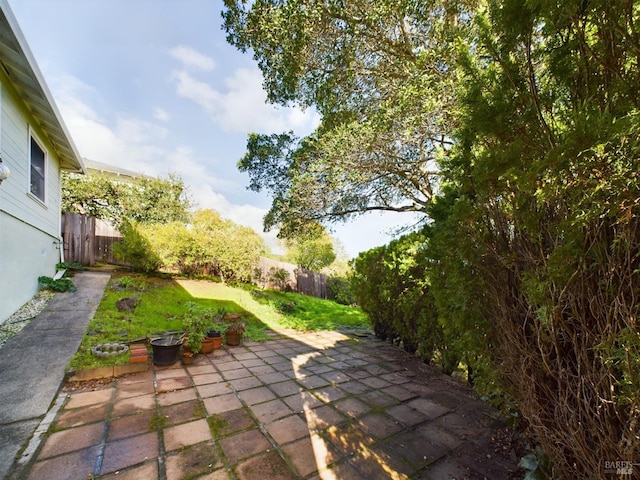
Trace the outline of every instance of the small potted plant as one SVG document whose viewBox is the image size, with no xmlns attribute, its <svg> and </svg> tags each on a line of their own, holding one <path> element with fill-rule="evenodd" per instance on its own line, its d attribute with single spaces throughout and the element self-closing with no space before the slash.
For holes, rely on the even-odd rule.
<svg viewBox="0 0 640 480">
<path fill-rule="evenodd" d="M 226 335 L 226 344 L 232 346 L 236 346 L 240 344 L 243 335 L 246 330 L 246 326 L 244 322 L 240 320 L 236 320 L 227 324 L 225 333 Z"/>
<path fill-rule="evenodd" d="M 205 353 L 211 353 L 209 352 L 205 352 L 205 344 L 212 343 L 212 350 L 216 349 L 221 347 L 222 339 L 222 332 L 223 328 L 222 323 L 226 314 L 226 310 L 223 308 L 219 308 L 216 313 L 212 317 L 213 321 L 209 323 L 207 333 L 205 338 L 203 342 L 203 347 L 202 351 Z"/>
<path fill-rule="evenodd" d="M 200 312 L 196 306 L 191 306 L 185 315 L 183 321 L 183 326 L 185 330 L 184 339 L 184 345 L 188 351 L 189 350 L 195 354 L 199 353 L 208 328 L 208 318 Z"/>
</svg>

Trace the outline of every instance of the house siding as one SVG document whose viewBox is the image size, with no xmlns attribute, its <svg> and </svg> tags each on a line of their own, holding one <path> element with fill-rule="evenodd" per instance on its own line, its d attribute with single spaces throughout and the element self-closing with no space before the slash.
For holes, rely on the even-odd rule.
<svg viewBox="0 0 640 480">
<path fill-rule="evenodd" d="M 53 236 L 58 236 L 60 229 L 60 216 L 61 202 L 60 197 L 61 185 L 59 163 L 56 157 L 52 153 L 50 146 L 45 143 L 28 114 L 15 94 L 5 83 L 1 92 L 2 117 L 0 121 L 1 133 L 0 143 L 2 158 L 11 171 L 11 177 L 0 186 L 0 209 Z M 45 203 L 30 194 L 30 164 L 29 160 L 30 138 L 32 133 L 46 152 L 46 172 Z M 0 81 L 5 80 L 0 76 Z"/>
<path fill-rule="evenodd" d="M 0 75 L 0 151 L 3 161 L 11 171 L 11 176 L 0 185 L 0 284 L 4 286 L 0 299 L 0 324 L 38 291 L 38 275 L 54 276 L 56 263 L 60 262 L 60 253 L 57 241 L 60 235 L 61 205 L 61 186 L 59 162 L 39 132 L 34 121 L 5 77 Z M 45 203 L 30 194 L 30 170 L 29 149 L 31 133 L 35 136 L 47 154 Z"/>
<path fill-rule="evenodd" d="M 55 264 L 60 261 L 60 252 L 55 237 L 36 229 L 19 219 L 5 213 L 0 211 L 0 256 L 0 278 L 3 286 L 0 298 L 0 323 L 4 323 L 8 317 L 36 294 L 39 289 L 38 276 L 53 276 L 55 269 Z"/>
</svg>

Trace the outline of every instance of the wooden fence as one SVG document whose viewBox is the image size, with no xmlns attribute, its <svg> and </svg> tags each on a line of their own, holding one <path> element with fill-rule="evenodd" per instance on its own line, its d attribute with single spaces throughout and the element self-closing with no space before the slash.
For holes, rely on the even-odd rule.
<svg viewBox="0 0 640 480">
<path fill-rule="evenodd" d="M 62 234 L 64 245 L 64 257 L 66 262 L 76 262 L 88 266 L 93 266 L 96 262 L 109 263 L 115 263 L 111 247 L 114 243 L 120 241 L 121 235 L 116 228 L 104 221 L 84 215 L 67 212 L 62 215 Z"/>
<path fill-rule="evenodd" d="M 64 249 L 64 259 L 68 262 L 75 262 L 90 266 L 94 265 L 95 261 L 94 249 L 95 239 L 95 218 L 72 213 L 66 213 L 62 215 L 62 233 Z"/>
<path fill-rule="evenodd" d="M 320 298 L 327 298 L 327 276 L 316 272 L 297 267 L 296 265 L 267 258 L 261 256 L 258 266 L 260 276 L 254 279 L 257 285 L 261 287 L 295 292 Z"/>
<path fill-rule="evenodd" d="M 119 264 L 120 261 L 116 259 L 112 252 L 112 245 L 121 241 L 122 240 L 122 236 L 115 226 L 102 220 L 96 220 L 95 231 L 95 237 L 94 254 L 97 261 L 102 263 Z"/>
</svg>

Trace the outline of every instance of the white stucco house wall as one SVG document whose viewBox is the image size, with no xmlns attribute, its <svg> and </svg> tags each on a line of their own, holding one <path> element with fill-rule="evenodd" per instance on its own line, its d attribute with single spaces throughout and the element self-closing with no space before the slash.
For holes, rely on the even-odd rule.
<svg viewBox="0 0 640 480">
<path fill-rule="evenodd" d="M 37 278 L 42 275 L 51 276 L 55 275 L 55 265 L 61 260 L 61 170 L 85 173 L 84 164 L 65 126 L 49 90 L 12 12 L 6 0 L 0 0 L 0 159 L 11 175 L 0 184 L 0 324 L 4 321 L 39 290 Z"/>
</svg>

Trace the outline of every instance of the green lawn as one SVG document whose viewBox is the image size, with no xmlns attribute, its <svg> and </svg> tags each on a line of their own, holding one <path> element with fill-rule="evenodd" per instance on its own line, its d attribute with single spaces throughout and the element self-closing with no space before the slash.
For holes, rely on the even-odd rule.
<svg viewBox="0 0 640 480">
<path fill-rule="evenodd" d="M 245 336 L 248 340 L 260 341 L 268 338 L 266 332 L 271 329 L 291 328 L 299 330 L 311 330 L 360 329 L 369 328 L 367 317 L 359 308 L 341 305 L 334 302 L 297 294 L 260 290 L 252 286 L 234 287 L 210 281 L 175 278 L 170 276 L 145 276 L 119 272 L 114 272 L 96 313 L 89 325 L 78 351 L 71 361 L 71 368 L 80 369 L 128 362 L 128 354 L 111 359 L 100 359 L 91 355 L 91 346 L 107 342 L 127 342 L 138 339 L 145 339 L 173 331 L 183 331 L 182 318 L 191 303 L 202 307 L 217 310 L 222 307 L 229 313 L 241 313 L 247 325 Z M 118 311 L 117 303 L 128 297 L 131 303 L 138 303 L 131 311 Z"/>
</svg>

